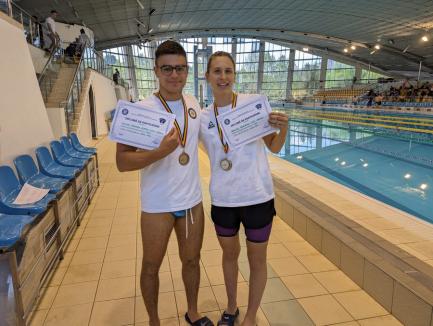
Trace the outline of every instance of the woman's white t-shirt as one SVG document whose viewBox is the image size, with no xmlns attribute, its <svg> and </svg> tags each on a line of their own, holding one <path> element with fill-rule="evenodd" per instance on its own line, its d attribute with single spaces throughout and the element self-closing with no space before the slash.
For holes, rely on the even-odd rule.
<svg viewBox="0 0 433 326">
<path fill-rule="evenodd" d="M 224 151 L 219 135 L 213 105 L 212 105 L 201 112 L 200 139 L 203 143 L 209 157 L 211 166 L 211 171 L 210 192 L 212 204 L 216 206 L 231 207 L 247 206 L 262 203 L 271 200 L 274 196 L 272 177 L 269 166 L 264 141 L 260 139 L 245 145 L 237 149 L 229 149 L 227 155 Z M 237 101 L 237 106 L 241 105 L 247 101 L 252 102 L 255 98 L 259 99 L 263 95 L 249 94 L 238 94 Z M 220 167 L 220 161 L 226 158 L 232 162 L 232 167 L 229 171 L 225 171 Z M 233 109 L 230 105 L 224 107 L 218 108 L 218 113 L 221 114 Z"/>
<path fill-rule="evenodd" d="M 184 95 L 188 113 L 188 130 L 186 144 L 184 149 L 179 145 L 172 153 L 160 160 L 142 169 L 141 170 L 141 207 L 142 211 L 151 213 L 170 212 L 188 209 L 196 205 L 202 201 L 202 195 L 199 175 L 198 162 L 198 140 L 200 124 L 200 107 L 195 97 L 188 95 Z M 183 134 L 184 120 L 184 113 L 182 101 L 168 101 L 167 103 L 178 121 L 180 128 Z M 152 95 L 137 104 L 152 108 L 166 112 L 158 97 Z M 184 150 L 190 157 L 189 163 L 183 166 L 179 162 L 179 157 Z"/>
</svg>

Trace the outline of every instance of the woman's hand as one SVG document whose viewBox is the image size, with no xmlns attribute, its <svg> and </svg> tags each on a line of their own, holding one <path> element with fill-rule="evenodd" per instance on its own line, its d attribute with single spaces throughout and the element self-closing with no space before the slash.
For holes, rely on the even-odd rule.
<svg viewBox="0 0 433 326">
<path fill-rule="evenodd" d="M 279 129 L 279 133 L 275 133 L 268 135 L 263 138 L 266 145 L 270 151 L 274 153 L 278 153 L 281 149 L 284 144 L 285 140 L 288 130 L 288 124 L 289 118 L 287 114 L 279 112 L 271 112 L 269 115 L 269 125 L 278 129 Z"/>
<path fill-rule="evenodd" d="M 271 126 L 280 130 L 286 132 L 288 128 L 288 122 L 289 118 L 287 114 L 279 112 L 271 112 L 269 115 L 269 121 L 268 119 L 270 126 Z"/>
</svg>

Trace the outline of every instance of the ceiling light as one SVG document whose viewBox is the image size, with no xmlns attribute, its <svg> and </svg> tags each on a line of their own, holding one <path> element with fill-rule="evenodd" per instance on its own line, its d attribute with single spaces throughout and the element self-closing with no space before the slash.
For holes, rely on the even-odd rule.
<svg viewBox="0 0 433 326">
<path fill-rule="evenodd" d="M 352 45 L 351 48 L 351 50 L 356 50 L 356 46 Z"/>
<path fill-rule="evenodd" d="M 148 32 L 148 33 L 152 33 L 153 32 L 153 28 L 150 28 Z"/>
<path fill-rule="evenodd" d="M 348 53 L 348 49 L 346 48 L 345 47 L 343 51 L 346 53 Z"/>
<path fill-rule="evenodd" d="M 410 179 L 411 178 L 411 174 L 408 173 L 404 175 L 405 180 L 406 179 Z"/>
<path fill-rule="evenodd" d="M 340 165 L 345 166 L 346 165 L 346 161 L 342 161 L 340 164 Z"/>
<path fill-rule="evenodd" d="M 429 39 L 427 35 L 423 35 L 425 36 L 422 36 L 421 40 L 424 42 L 427 42 Z"/>
<path fill-rule="evenodd" d="M 373 47 L 377 50 L 379 50 L 381 48 L 379 44 L 377 44 Z"/>
<path fill-rule="evenodd" d="M 141 0 L 136 0 L 137 4 L 139 5 L 142 10 L 144 10 L 144 6 L 143 5 L 140 1 Z"/>
<path fill-rule="evenodd" d="M 338 162 L 339 160 L 339 158 L 337 156 L 334 160 L 336 161 L 334 162 Z"/>
<path fill-rule="evenodd" d="M 363 166 L 364 167 L 368 167 L 369 164 L 368 163 L 364 163 Z"/>
<path fill-rule="evenodd" d="M 428 185 L 424 183 L 420 185 L 420 189 L 424 190 L 427 189 Z"/>
<path fill-rule="evenodd" d="M 298 155 L 296 158 L 299 160 L 300 160 L 304 157 L 302 155 Z"/>
<path fill-rule="evenodd" d="M 305 52 L 308 52 L 309 50 L 309 48 L 307 47 L 303 47 L 303 49 L 301 49 Z"/>
</svg>

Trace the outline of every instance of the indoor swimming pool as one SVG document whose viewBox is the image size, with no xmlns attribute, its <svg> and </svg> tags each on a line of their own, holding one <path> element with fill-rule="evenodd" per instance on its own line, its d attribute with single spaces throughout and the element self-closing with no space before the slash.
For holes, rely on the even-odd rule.
<svg viewBox="0 0 433 326">
<path fill-rule="evenodd" d="M 336 109 L 314 110 L 303 108 L 273 108 L 283 110 L 290 115 L 289 130 L 285 146 L 278 155 L 282 158 L 399 209 L 433 223 L 433 117 L 410 115 L 381 113 L 381 114 L 359 111 L 355 113 Z"/>
</svg>

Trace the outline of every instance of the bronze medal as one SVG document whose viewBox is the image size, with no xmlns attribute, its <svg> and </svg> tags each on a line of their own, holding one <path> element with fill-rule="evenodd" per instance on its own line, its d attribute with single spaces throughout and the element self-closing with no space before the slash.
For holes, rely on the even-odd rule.
<svg viewBox="0 0 433 326">
<path fill-rule="evenodd" d="M 188 111 L 189 116 L 193 119 L 196 119 L 197 115 L 196 111 L 192 108 L 189 108 Z"/>
<path fill-rule="evenodd" d="M 179 157 L 179 164 L 184 166 L 188 164 L 190 160 L 190 158 L 188 154 L 184 152 L 182 152 Z"/>
</svg>

